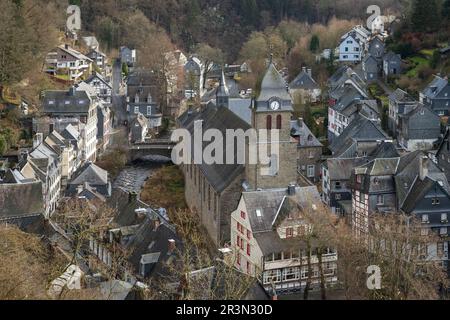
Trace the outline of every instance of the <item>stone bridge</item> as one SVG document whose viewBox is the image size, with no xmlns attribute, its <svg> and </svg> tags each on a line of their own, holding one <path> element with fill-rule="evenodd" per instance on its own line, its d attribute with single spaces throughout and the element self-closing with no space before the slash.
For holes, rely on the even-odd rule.
<svg viewBox="0 0 450 320">
<path fill-rule="evenodd" d="M 131 144 L 129 146 L 129 159 L 132 161 L 148 156 L 156 155 L 166 157 L 170 159 L 172 151 L 176 144 L 169 139 L 153 139 L 146 142 Z"/>
</svg>

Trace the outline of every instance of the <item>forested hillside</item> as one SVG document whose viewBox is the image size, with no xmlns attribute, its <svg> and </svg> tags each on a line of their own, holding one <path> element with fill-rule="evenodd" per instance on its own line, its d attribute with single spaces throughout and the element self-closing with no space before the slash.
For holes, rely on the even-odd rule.
<svg viewBox="0 0 450 320">
<path fill-rule="evenodd" d="M 70 2 L 81 5 L 83 23 L 86 30 L 99 34 L 101 39 L 108 44 L 111 48 L 128 41 L 124 33 L 123 22 L 135 9 L 139 10 L 155 24 L 163 27 L 177 45 L 188 51 L 192 49 L 197 43 L 205 42 L 214 47 L 218 47 L 231 58 L 236 58 L 242 44 L 252 32 L 264 30 L 268 27 L 278 25 L 281 21 L 292 20 L 311 24 L 318 23 L 327 24 L 334 16 L 340 19 L 349 19 L 365 17 L 367 5 L 378 4 L 384 10 L 392 12 L 399 12 L 403 5 L 410 1 L 386 0 L 321 0 L 317 1 L 309 0 L 150 0 L 107 0 L 103 1 L 87 0 L 74 0 Z M 139 21 L 135 21 L 136 29 L 139 25 Z"/>
</svg>

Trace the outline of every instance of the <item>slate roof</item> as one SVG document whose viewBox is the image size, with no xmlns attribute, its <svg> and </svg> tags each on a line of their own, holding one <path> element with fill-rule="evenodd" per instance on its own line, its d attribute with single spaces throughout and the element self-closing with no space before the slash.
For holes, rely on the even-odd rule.
<svg viewBox="0 0 450 320">
<path fill-rule="evenodd" d="M 91 101 L 88 95 L 85 91 L 76 91 L 71 94 L 70 91 L 58 91 L 45 91 L 43 101 L 43 112 L 47 114 L 63 114 L 67 113 L 72 114 L 85 114 L 89 112 Z"/>
<path fill-rule="evenodd" d="M 391 52 L 386 53 L 383 58 L 383 61 L 391 63 L 391 62 L 400 61 L 401 63 L 401 56 L 398 54 L 393 53 L 395 52 L 389 51 Z"/>
<path fill-rule="evenodd" d="M 223 69 L 222 69 L 220 81 L 219 86 L 217 89 L 216 94 L 217 97 L 228 97 L 230 94 L 227 85 L 224 72 Z"/>
<path fill-rule="evenodd" d="M 44 204 L 42 190 L 42 182 L 33 182 L 31 183 L 5 184 L 0 184 L 0 220 L 8 220 L 14 218 L 18 218 L 39 215 L 44 212 Z"/>
<path fill-rule="evenodd" d="M 349 180 L 352 174 L 352 170 L 356 167 L 366 164 L 368 160 L 364 158 L 351 158 L 345 159 L 333 158 L 326 161 L 324 165 L 328 168 L 328 173 L 330 177 L 330 181 L 344 181 Z"/>
<path fill-rule="evenodd" d="M 230 98 L 229 100 L 228 107 L 232 112 L 238 116 L 243 120 L 250 125 L 251 125 L 251 121 L 252 111 L 251 107 L 252 103 L 252 99 L 248 98 Z"/>
<path fill-rule="evenodd" d="M 235 114 L 226 107 L 217 107 L 213 105 L 209 105 L 200 111 L 186 111 L 181 117 L 182 122 L 179 123 L 193 135 L 194 129 L 194 123 L 198 120 L 203 121 L 203 128 L 204 132 L 210 129 L 216 129 L 222 132 L 223 136 L 226 136 L 226 129 L 242 129 L 245 131 L 250 128 L 250 125 Z M 235 180 L 235 178 L 244 172 L 244 166 L 240 164 L 219 164 L 207 165 L 204 163 L 198 166 L 205 177 L 214 189 L 219 193 L 229 186 L 229 184 Z M 235 150 L 230 149 L 231 145 L 224 143 L 224 150 L 223 154 L 225 159 L 227 153 L 233 153 L 235 156 L 235 163 L 237 163 L 237 156 Z"/>
<path fill-rule="evenodd" d="M 433 80 L 432 81 L 422 92 L 425 96 L 431 99 L 434 99 L 446 86 L 450 85 L 448 80 L 445 79 L 436 75 L 435 75 Z"/>
<path fill-rule="evenodd" d="M 74 49 L 70 47 L 66 48 L 65 45 L 62 45 L 58 47 L 58 48 L 70 55 L 76 58 L 76 59 L 90 61 L 88 62 L 93 62 L 93 60 L 81 53 Z"/>
<path fill-rule="evenodd" d="M 397 198 L 398 199 L 399 207 L 403 207 L 409 194 L 413 192 L 417 194 L 413 197 L 409 197 L 410 201 L 414 200 L 417 195 L 418 190 L 414 190 L 418 187 L 421 188 L 427 185 L 423 183 L 418 183 L 413 189 L 413 185 L 416 180 L 420 180 L 418 176 L 420 171 L 420 158 L 424 157 L 427 158 L 426 162 L 427 172 L 428 170 L 427 177 L 434 181 L 441 181 L 443 184 L 443 188 L 448 192 L 450 191 L 450 187 L 445 175 L 431 160 L 426 157 L 425 153 L 420 151 L 416 151 L 401 157 L 397 174 L 395 177 Z M 411 203 L 406 205 L 411 207 L 415 205 Z"/>
<path fill-rule="evenodd" d="M 300 89 L 311 90 L 318 89 L 320 88 L 314 79 L 310 76 L 308 72 L 304 71 L 302 71 L 289 85 L 290 90 L 291 89 Z"/>
<path fill-rule="evenodd" d="M 310 206 L 314 204 L 318 205 L 321 204 L 320 196 L 315 186 L 308 187 L 297 187 L 295 195 L 289 196 L 286 189 L 272 189 L 260 191 L 244 192 L 241 194 L 244 201 L 251 226 L 254 234 L 261 232 L 272 231 L 278 214 L 286 200 L 291 200 L 301 206 Z"/>
<path fill-rule="evenodd" d="M 94 80 L 97 79 L 104 83 L 105 85 L 111 89 L 113 89 L 112 88 L 111 84 L 99 73 L 95 72 L 89 76 L 85 81 L 88 85 L 89 84 Z"/>
<path fill-rule="evenodd" d="M 380 125 L 377 121 L 373 121 L 366 118 L 360 115 L 356 115 L 355 119 L 351 122 L 349 126 L 345 129 L 339 137 L 337 137 L 329 147 L 333 153 L 338 153 L 346 144 L 349 140 L 358 141 L 381 141 L 389 139 L 388 135 L 383 131 Z"/>
<path fill-rule="evenodd" d="M 427 106 L 419 103 L 410 113 L 398 115 L 406 124 L 409 128 L 407 136 L 408 139 L 431 139 L 438 140 L 440 136 L 440 117 Z M 425 115 L 420 115 L 420 127 L 412 127 L 407 123 L 411 117 L 412 117 L 423 111 Z"/>
<path fill-rule="evenodd" d="M 293 247 L 299 247 L 298 240 L 290 239 L 281 239 L 276 230 L 276 226 L 285 218 L 287 213 L 291 212 L 292 206 L 297 207 L 301 213 L 302 208 L 313 207 L 319 208 L 322 204 L 317 188 L 314 186 L 310 187 L 297 187 L 295 195 L 289 196 L 286 189 L 277 189 L 249 192 L 242 192 L 242 198 L 245 203 L 246 208 L 253 235 L 264 255 L 283 251 Z"/>
<path fill-rule="evenodd" d="M 104 185 L 108 184 L 108 172 L 102 169 L 96 165 L 88 162 L 82 167 L 74 174 L 75 178 L 69 182 L 69 185 L 81 185 L 87 182 L 91 185 Z"/>
<path fill-rule="evenodd" d="M 272 62 L 271 62 L 268 67 L 262 81 L 261 86 L 261 90 L 259 95 L 256 100 L 259 102 L 264 102 L 269 101 L 272 97 L 277 97 L 284 101 L 292 101 L 291 97 L 287 89 L 287 84 L 283 77 L 276 68 Z M 280 110 L 289 111 L 293 110 L 291 105 L 286 105 L 283 103 Z"/>
<path fill-rule="evenodd" d="M 395 146 L 392 142 L 386 142 L 384 140 L 370 156 L 374 158 L 395 158 L 400 156 Z"/>
<path fill-rule="evenodd" d="M 392 101 L 403 102 L 413 102 L 416 100 L 412 97 L 406 92 L 399 88 L 398 87 L 395 91 L 390 94 L 388 98 Z"/>
<path fill-rule="evenodd" d="M 173 256 L 178 252 L 169 252 L 169 239 L 175 240 L 175 245 L 177 249 L 182 249 L 182 242 L 176 234 L 173 227 L 169 227 L 166 223 L 162 223 L 156 229 L 154 217 L 147 217 L 143 223 L 138 228 L 136 233 L 126 245 L 125 247 L 130 253 L 128 260 L 134 268 L 137 273 L 139 270 L 142 256 L 154 259 L 155 266 L 149 276 L 157 274 L 164 274 L 164 263 Z"/>
<path fill-rule="evenodd" d="M 292 120 L 291 123 L 291 135 L 300 139 L 298 146 L 299 147 L 321 147 L 323 146 L 310 130 L 303 120 Z"/>
</svg>

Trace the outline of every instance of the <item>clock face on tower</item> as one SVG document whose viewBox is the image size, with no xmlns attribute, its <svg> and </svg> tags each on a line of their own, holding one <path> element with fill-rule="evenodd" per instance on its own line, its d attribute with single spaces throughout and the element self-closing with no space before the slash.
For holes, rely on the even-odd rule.
<svg viewBox="0 0 450 320">
<path fill-rule="evenodd" d="M 270 104 L 270 108 L 275 111 L 276 109 L 277 111 L 280 107 L 280 103 L 277 101 L 272 101 Z"/>
</svg>

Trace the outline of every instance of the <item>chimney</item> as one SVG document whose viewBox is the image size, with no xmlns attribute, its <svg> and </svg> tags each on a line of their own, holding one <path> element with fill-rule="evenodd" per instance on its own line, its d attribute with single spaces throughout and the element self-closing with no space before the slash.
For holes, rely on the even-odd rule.
<svg viewBox="0 0 450 320">
<path fill-rule="evenodd" d="M 313 69 L 309 68 L 307 70 L 308 75 L 311 77 L 312 77 L 312 70 Z"/>
<path fill-rule="evenodd" d="M 128 201 L 130 203 L 131 203 L 137 200 L 137 193 L 135 192 L 129 192 Z"/>
<path fill-rule="evenodd" d="M 69 45 L 67 44 L 64 45 L 65 49 L 69 49 Z"/>
<path fill-rule="evenodd" d="M 296 193 L 296 186 L 294 184 L 290 184 L 288 187 L 288 195 L 290 196 L 294 196 Z"/>
<path fill-rule="evenodd" d="M 422 156 L 420 159 L 419 164 L 419 179 L 423 181 L 428 175 L 428 159 L 426 156 Z"/>
<path fill-rule="evenodd" d="M 174 252 L 176 248 L 176 241 L 173 239 L 169 239 L 168 242 L 168 253 L 170 254 Z"/>
<path fill-rule="evenodd" d="M 75 96 L 75 94 L 76 90 L 74 86 L 71 86 L 69 89 L 69 93 L 68 91 L 69 96 Z"/>
<path fill-rule="evenodd" d="M 36 134 L 33 139 L 33 149 L 36 149 L 41 143 L 42 145 L 43 139 L 43 133 L 36 133 Z"/>
<path fill-rule="evenodd" d="M 301 129 L 303 126 L 304 122 L 302 117 L 299 117 L 297 123 L 298 121 L 298 125 Z"/>
</svg>

